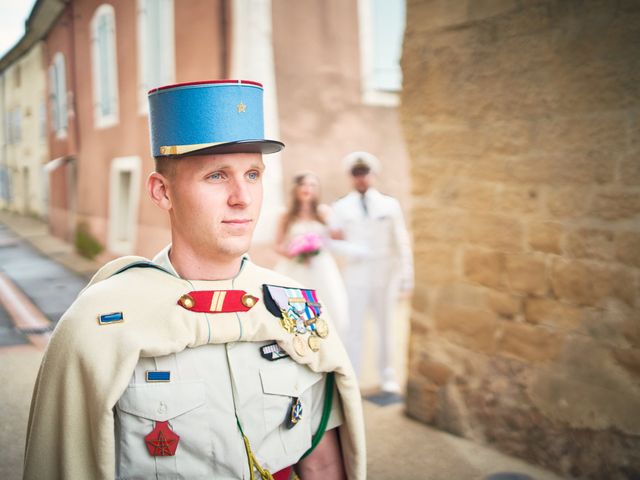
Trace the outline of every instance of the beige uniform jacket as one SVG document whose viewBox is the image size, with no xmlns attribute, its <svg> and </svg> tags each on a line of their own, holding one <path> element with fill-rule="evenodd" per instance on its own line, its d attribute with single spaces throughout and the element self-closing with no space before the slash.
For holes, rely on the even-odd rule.
<svg viewBox="0 0 640 480">
<path fill-rule="evenodd" d="M 397 277 L 401 283 L 400 288 L 404 290 L 411 290 L 413 286 L 413 262 L 410 237 L 406 227 L 401 207 L 396 199 L 384 194 L 373 188 L 369 188 L 363 196 L 355 190 L 335 202 L 332 207 L 333 211 L 331 226 L 344 232 L 347 248 L 342 250 L 347 262 L 347 284 L 368 288 L 372 286 L 386 287 L 389 278 Z M 367 206 L 367 214 L 363 208 L 363 200 Z"/>
<path fill-rule="evenodd" d="M 261 466 L 274 473 L 297 462 L 310 446 L 313 433 L 317 431 L 322 416 L 325 392 L 325 375 L 311 370 L 287 357 L 272 361 L 263 358 L 259 348 L 270 342 L 232 342 L 222 345 L 206 345 L 166 356 L 139 359 L 129 385 L 116 405 L 116 477 L 120 479 L 145 479 L 206 478 L 227 479 L 250 478 L 245 446 L 236 422 L 236 412 Z M 158 421 L 167 421 L 180 439 L 174 456 L 150 456 L 144 438 Z M 285 421 L 290 412 L 295 398 L 299 398 L 302 405 L 302 419 L 289 429 Z M 338 426 L 341 422 L 340 401 L 336 394 L 327 430 Z M 167 247 L 152 261 L 178 276 L 170 262 Z M 165 383 L 148 382 L 146 376 L 147 371 L 169 372 L 170 380 Z M 231 289 L 233 280 L 206 283 L 208 289 Z M 272 315 L 265 310 L 264 315 Z"/>
<path fill-rule="evenodd" d="M 334 372 L 344 418 L 339 430 L 347 474 L 350 479 L 366 479 L 366 460 L 362 408 L 358 385 L 346 353 L 334 329 L 321 343 L 319 350 L 301 355 L 294 349 L 294 335 L 284 330 L 276 317 L 265 313 L 262 284 L 296 286 L 294 281 L 245 260 L 242 273 L 232 280 L 232 288 L 245 291 L 259 298 L 259 302 L 249 312 L 212 314 L 191 312 L 178 305 L 177 300 L 185 293 L 194 290 L 192 283 L 154 268 L 129 268 L 119 273 L 124 268 L 138 261 L 143 266 L 150 262 L 140 257 L 123 257 L 104 266 L 59 321 L 43 359 L 34 390 L 27 433 L 24 479 L 110 479 L 116 476 L 116 453 L 114 409 L 127 390 L 140 359 L 170 356 L 187 348 L 211 344 L 276 341 L 297 364 L 306 365 L 310 372 Z M 99 325 L 98 316 L 112 312 L 122 312 L 124 319 L 121 323 Z M 209 282 L 198 282 L 197 290 L 213 289 Z"/>
</svg>

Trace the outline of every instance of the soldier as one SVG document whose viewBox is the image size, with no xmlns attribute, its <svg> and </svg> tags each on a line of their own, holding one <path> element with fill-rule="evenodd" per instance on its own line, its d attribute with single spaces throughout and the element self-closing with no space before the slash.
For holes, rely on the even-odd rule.
<svg viewBox="0 0 640 480">
<path fill-rule="evenodd" d="M 284 144 L 263 138 L 262 85 L 248 81 L 211 81 L 160 87 L 149 92 L 151 143 L 156 166 L 147 183 L 150 199 L 170 216 L 172 243 L 150 261 L 140 257 L 123 257 L 103 266 L 58 323 L 42 363 L 32 401 L 25 457 L 25 479 L 56 478 L 162 478 L 286 479 L 294 476 L 293 469 L 305 480 L 319 478 L 365 478 L 364 434 L 361 404 L 352 367 L 327 313 L 313 290 L 305 289 L 288 278 L 253 264 L 246 255 L 261 207 L 264 166 L 261 155 L 280 151 Z"/>
<path fill-rule="evenodd" d="M 399 292 L 409 293 L 413 288 L 413 267 L 410 241 L 399 202 L 395 199 L 381 193 L 373 187 L 374 176 L 379 170 L 379 159 L 366 152 L 352 152 L 342 161 L 350 175 L 354 190 L 333 204 L 334 215 L 333 228 L 341 232 L 350 248 L 344 250 L 346 254 L 345 281 L 349 302 L 349 330 L 345 342 L 357 375 L 360 375 L 362 360 L 362 345 L 364 333 L 364 318 L 367 312 L 371 312 L 376 322 L 379 342 L 378 365 L 382 390 L 388 392 L 396 392 L 400 390 L 393 365 L 394 353 L 394 312 Z"/>
</svg>

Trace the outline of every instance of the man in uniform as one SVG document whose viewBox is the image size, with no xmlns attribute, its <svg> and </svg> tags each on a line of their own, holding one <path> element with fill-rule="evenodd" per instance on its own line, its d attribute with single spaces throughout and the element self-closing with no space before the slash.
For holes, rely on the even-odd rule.
<svg viewBox="0 0 640 480">
<path fill-rule="evenodd" d="M 211 81 L 160 87 L 149 92 L 151 141 L 156 168 L 147 181 L 151 200 L 170 215 L 172 242 L 151 261 L 138 257 L 123 257 L 104 266 L 61 319 L 53 335 L 38 376 L 31 407 L 25 461 L 25 478 L 114 478 L 130 479 L 159 478 L 288 479 L 295 469 L 304 480 L 319 478 L 365 478 L 363 419 L 355 377 L 343 347 L 316 293 L 272 271 L 254 265 L 246 256 L 261 207 L 264 165 L 260 155 L 281 150 L 284 144 L 263 138 L 262 85 L 247 81 Z"/>
<path fill-rule="evenodd" d="M 366 152 L 352 152 L 343 161 L 346 169 L 349 173 L 354 190 L 334 203 L 333 207 L 334 217 L 332 227 L 341 232 L 349 247 L 346 251 L 345 283 L 349 300 L 350 323 L 346 341 L 347 349 L 357 375 L 360 375 L 362 360 L 362 346 L 364 335 L 364 317 L 370 311 L 376 322 L 379 342 L 378 357 L 378 366 L 383 391 L 396 393 L 400 390 L 393 365 L 395 336 L 394 331 L 394 312 L 399 292 L 409 293 L 413 288 L 413 264 L 409 237 L 400 205 L 396 199 L 381 193 L 373 187 L 374 175 L 380 170 L 379 159 Z"/>
</svg>

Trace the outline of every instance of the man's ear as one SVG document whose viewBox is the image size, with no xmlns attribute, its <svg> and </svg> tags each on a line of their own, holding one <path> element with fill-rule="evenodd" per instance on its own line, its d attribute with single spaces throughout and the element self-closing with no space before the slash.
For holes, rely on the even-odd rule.
<svg viewBox="0 0 640 480">
<path fill-rule="evenodd" d="M 166 177 L 157 172 L 152 172 L 147 179 L 147 187 L 150 198 L 156 205 L 165 210 L 170 210 L 172 205 L 169 193 L 169 183 Z"/>
</svg>

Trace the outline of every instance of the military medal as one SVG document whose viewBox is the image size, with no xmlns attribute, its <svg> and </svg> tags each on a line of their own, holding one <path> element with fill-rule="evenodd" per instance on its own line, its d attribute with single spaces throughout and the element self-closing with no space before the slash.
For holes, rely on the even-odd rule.
<svg viewBox="0 0 640 480">
<path fill-rule="evenodd" d="M 222 313 L 245 312 L 251 309 L 259 300 L 259 298 L 249 294 L 243 290 L 217 290 L 207 291 L 203 290 L 201 291 L 192 291 L 182 295 L 178 300 L 178 304 L 184 308 L 191 311 L 203 313 Z"/>
<path fill-rule="evenodd" d="M 154 428 L 144 439 L 148 450 L 151 456 L 174 456 L 179 442 L 180 438 L 169 426 L 167 421 L 157 421 Z"/>
<path fill-rule="evenodd" d="M 302 418 L 303 412 L 303 408 L 302 403 L 299 397 L 293 397 L 292 401 L 289 414 L 286 421 L 286 425 L 289 429 L 294 427 Z"/>
<path fill-rule="evenodd" d="M 307 345 L 304 341 L 302 336 L 295 334 L 293 340 L 293 346 L 296 353 L 300 356 L 305 356 L 307 353 Z"/>
<path fill-rule="evenodd" d="M 318 336 L 322 338 L 326 338 L 329 333 L 329 329 L 328 325 L 326 321 L 320 318 L 318 318 L 315 323 L 315 330 Z"/>
<path fill-rule="evenodd" d="M 311 335 L 308 339 L 308 343 L 309 347 L 313 352 L 317 352 L 320 348 L 320 340 L 318 337 Z"/>
</svg>

